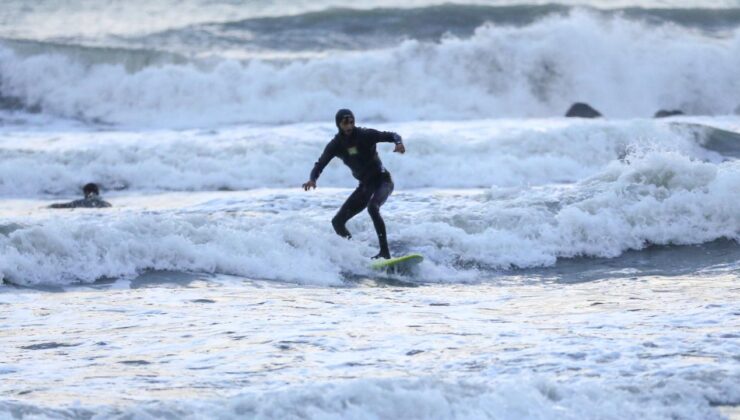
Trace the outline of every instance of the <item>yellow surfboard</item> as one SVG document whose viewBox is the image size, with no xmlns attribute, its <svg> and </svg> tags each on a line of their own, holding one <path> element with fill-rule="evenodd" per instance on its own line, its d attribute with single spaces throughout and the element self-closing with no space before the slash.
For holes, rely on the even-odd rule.
<svg viewBox="0 0 740 420">
<path fill-rule="evenodd" d="M 371 269 L 399 272 L 407 271 L 422 262 L 424 258 L 421 254 L 411 254 L 403 256 L 389 259 L 379 259 L 371 264 Z"/>
</svg>

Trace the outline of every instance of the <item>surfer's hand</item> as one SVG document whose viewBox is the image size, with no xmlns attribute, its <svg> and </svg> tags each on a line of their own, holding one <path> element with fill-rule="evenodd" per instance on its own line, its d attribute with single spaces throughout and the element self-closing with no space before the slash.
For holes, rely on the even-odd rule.
<svg viewBox="0 0 740 420">
<path fill-rule="evenodd" d="M 402 143 L 398 143 L 395 145 L 394 152 L 401 153 L 401 154 L 405 153 L 405 147 Z"/>
<path fill-rule="evenodd" d="M 302 186 L 305 191 L 309 191 L 312 188 L 316 189 L 316 182 L 312 180 L 309 180 L 309 181 L 303 184 L 302 185 Z"/>
</svg>

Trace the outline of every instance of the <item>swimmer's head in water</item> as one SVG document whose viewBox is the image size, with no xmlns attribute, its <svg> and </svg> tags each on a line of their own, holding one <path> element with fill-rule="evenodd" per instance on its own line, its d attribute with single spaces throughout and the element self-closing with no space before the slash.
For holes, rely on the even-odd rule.
<svg viewBox="0 0 740 420">
<path fill-rule="evenodd" d="M 97 184 L 93 183 L 88 183 L 83 187 L 83 191 L 85 198 L 88 198 L 92 196 L 98 196 L 100 193 Z"/>
</svg>

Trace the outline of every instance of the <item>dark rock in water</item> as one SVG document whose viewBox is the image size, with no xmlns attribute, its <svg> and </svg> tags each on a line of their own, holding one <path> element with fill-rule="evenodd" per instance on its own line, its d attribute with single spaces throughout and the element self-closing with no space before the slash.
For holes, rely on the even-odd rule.
<svg viewBox="0 0 740 420">
<path fill-rule="evenodd" d="M 679 115 L 684 115 L 684 112 L 680 110 L 660 110 L 655 113 L 654 118 L 661 118 Z"/>
<path fill-rule="evenodd" d="M 574 103 L 567 111 L 565 116 L 568 117 L 593 118 L 602 117 L 602 114 L 596 110 L 588 104 L 578 102 L 580 103 Z"/>
<path fill-rule="evenodd" d="M 41 350 L 58 348 L 63 347 L 74 347 L 80 344 L 68 344 L 52 342 L 48 342 L 46 343 L 42 343 L 26 346 L 19 347 L 22 349 L 29 350 Z"/>
</svg>

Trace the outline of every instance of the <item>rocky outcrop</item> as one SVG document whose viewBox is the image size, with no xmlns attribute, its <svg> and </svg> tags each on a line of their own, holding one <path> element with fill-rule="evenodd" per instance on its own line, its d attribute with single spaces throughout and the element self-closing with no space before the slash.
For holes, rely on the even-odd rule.
<svg viewBox="0 0 740 420">
<path fill-rule="evenodd" d="M 602 114 L 596 110 L 588 104 L 579 102 L 573 104 L 568 110 L 565 115 L 567 117 L 592 118 L 602 117 Z"/>
<path fill-rule="evenodd" d="M 663 110 L 661 109 L 655 113 L 654 118 L 661 118 L 679 115 L 684 115 L 684 112 L 680 110 Z"/>
</svg>

